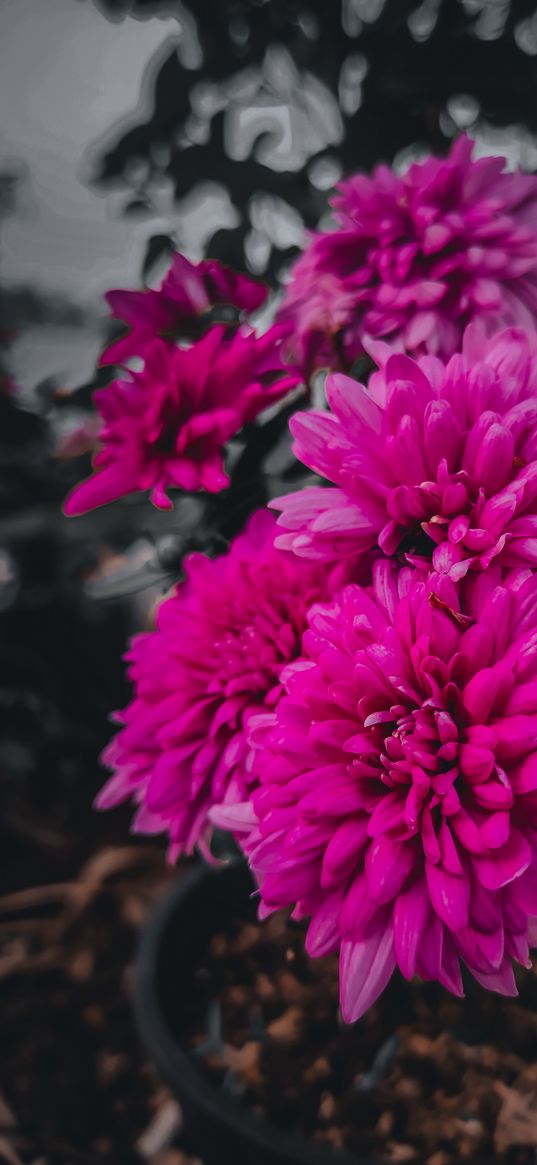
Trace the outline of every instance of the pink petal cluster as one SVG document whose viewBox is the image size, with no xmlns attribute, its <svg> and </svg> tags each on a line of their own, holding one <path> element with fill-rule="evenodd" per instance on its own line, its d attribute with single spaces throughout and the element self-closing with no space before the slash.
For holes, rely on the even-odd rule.
<svg viewBox="0 0 537 1165">
<path fill-rule="evenodd" d="M 98 798 L 98 806 L 105 809 L 131 798 L 138 804 L 134 825 L 136 832 L 169 832 L 171 860 L 208 839 L 208 812 L 215 803 L 239 801 L 255 781 L 252 747 L 248 744 L 248 724 L 253 715 L 275 706 L 280 696 L 283 670 L 300 653 L 307 612 L 312 603 L 331 594 L 341 575 L 281 554 L 274 547 L 274 517 L 267 511 L 259 511 L 225 555 L 213 561 L 201 554 L 192 554 L 185 562 L 185 579 L 159 607 L 156 631 L 136 636 L 128 653 L 129 675 L 135 690 L 134 699 L 118 717 L 122 727 L 102 758 L 115 771 Z"/>
<path fill-rule="evenodd" d="M 251 734 L 259 749 L 261 783 L 249 805 L 227 812 L 233 828 L 250 828 L 245 845 L 259 882 L 263 914 L 292 905 L 297 917 L 311 916 L 306 947 L 314 957 L 340 949 L 340 984 L 343 1018 L 353 1022 L 376 1000 L 397 965 L 406 978 L 437 979 L 453 993 L 462 994 L 461 961 L 482 985 L 504 994 L 516 994 L 512 960 L 528 967 L 528 945 L 537 908 L 537 579 L 528 571 L 489 570 L 457 584 L 440 575 L 402 569 L 385 559 L 375 563 L 373 587 L 348 586 L 330 603 L 317 605 L 310 613 L 303 658 L 285 673 L 286 693 L 272 716 L 261 716 Z"/>
<path fill-rule="evenodd" d="M 218 305 L 230 305 L 242 312 L 254 312 L 264 301 L 268 293 L 267 286 L 238 273 L 214 260 L 193 263 L 180 253 L 175 253 L 169 270 L 159 288 L 139 291 L 113 290 L 105 295 L 113 317 L 124 321 L 129 327 L 128 333 L 108 346 L 101 358 L 101 364 L 121 364 L 133 357 L 142 357 L 154 338 L 175 339 L 183 335 L 190 335 L 197 320 Z"/>
<path fill-rule="evenodd" d="M 338 229 L 314 235 L 306 251 L 293 268 L 280 316 L 292 325 L 294 356 L 308 372 L 318 366 L 347 367 L 362 353 L 364 336 L 386 339 L 397 349 L 450 355 L 458 347 L 464 328 L 477 317 L 487 318 L 492 326 L 515 324 L 532 327 L 537 317 L 537 178 L 519 173 L 506 173 L 504 158 L 490 157 L 472 160 L 473 142 L 464 135 L 456 140 L 447 158 L 414 163 L 401 177 L 382 164 L 370 178 L 358 173 L 340 185 L 333 204 Z"/>
<path fill-rule="evenodd" d="M 278 538 L 278 545 L 310 558 L 335 558 L 377 545 L 389 556 L 402 549 L 432 557 L 433 568 L 460 579 L 469 569 L 485 569 L 493 562 L 504 566 L 537 565 L 537 344 L 522 329 L 509 329 L 487 340 L 474 324 L 466 333 L 462 354 L 455 354 L 445 366 L 438 358 L 390 355 L 383 370 L 373 375 L 367 388 L 338 372 L 327 379 L 327 396 L 332 412 L 315 411 L 295 415 L 291 422 L 297 457 L 334 486 L 312 486 L 275 501 L 285 533 Z"/>
<path fill-rule="evenodd" d="M 169 507 L 168 489 L 219 491 L 227 484 L 222 452 L 228 439 L 301 380 L 288 355 L 307 373 L 328 365 L 327 409 L 295 414 L 291 422 L 296 456 L 323 481 L 271 502 L 279 517 L 261 511 L 219 560 L 189 556 L 184 580 L 159 608 L 156 631 L 135 638 L 128 656 L 135 697 L 119 717 L 121 729 L 103 757 L 113 773 L 98 800 L 102 808 L 130 799 L 136 804 L 135 830 L 169 833 L 171 857 L 208 845 L 213 822 L 240 835 L 260 889 L 261 915 L 292 906 L 296 918 L 310 918 L 306 947 L 312 956 L 339 951 L 342 1017 L 353 1022 L 376 1000 L 396 968 L 461 993 L 463 964 L 482 986 L 515 995 L 514 963 L 529 966 L 529 945 L 537 936 L 537 324 L 537 178 L 506 172 L 503 158 L 472 159 L 472 143 L 463 136 L 443 160 L 429 158 L 400 177 L 385 167 L 342 183 L 334 203 L 338 229 L 315 236 L 294 270 L 277 324 L 260 339 L 237 319 L 260 304 L 266 290 L 214 263 L 192 264 L 178 255 L 159 291 L 110 293 L 109 303 L 132 329 L 103 358 L 114 363 L 140 356 L 144 363 L 95 395 L 103 424 L 93 477 L 73 491 L 65 510 L 76 514 L 136 490 L 149 490 L 154 504 Z M 379 364 L 366 387 L 344 374 L 365 351 Z M 207 314 L 216 304 L 235 305 L 234 327 L 210 326 Z"/>
<path fill-rule="evenodd" d="M 297 385 L 301 377 L 284 366 L 281 355 L 282 331 L 277 325 L 260 337 L 244 326 L 229 336 L 223 327 L 215 326 L 189 347 L 182 348 L 156 339 L 146 350 L 143 370 L 125 372 L 123 378 L 94 393 L 94 400 L 103 422 L 100 438 L 102 447 L 94 459 L 95 474 L 75 488 L 64 505 L 67 515 L 79 514 L 138 490 L 149 490 L 154 504 L 162 509 L 173 506 L 166 491 L 173 486 L 184 490 L 217 492 L 229 484 L 223 463 L 224 444 L 245 425 Z"/>
</svg>

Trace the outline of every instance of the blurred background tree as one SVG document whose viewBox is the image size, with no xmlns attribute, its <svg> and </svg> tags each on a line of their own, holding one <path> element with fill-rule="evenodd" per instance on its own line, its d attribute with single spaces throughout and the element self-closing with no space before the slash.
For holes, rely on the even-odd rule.
<svg viewBox="0 0 537 1165">
<path fill-rule="evenodd" d="M 102 189 L 128 188 L 123 211 L 138 214 L 154 206 L 155 192 L 168 183 L 175 201 L 187 203 L 219 184 L 231 204 L 234 222 L 227 227 L 209 224 L 203 241 L 208 254 L 276 279 L 297 245 L 301 226 L 314 227 L 326 207 L 326 193 L 341 174 L 356 169 L 370 170 L 380 159 L 402 165 L 426 150 L 444 151 L 457 131 L 479 128 L 484 136 L 501 141 L 504 128 L 509 151 L 529 149 L 532 164 L 536 146 L 531 140 L 537 126 L 537 12 L 532 0 L 361 0 L 206 0 L 203 6 L 144 0 L 98 0 L 98 7 L 113 20 L 176 11 L 182 31 L 183 49 L 168 52 L 152 79 L 148 115 L 111 137 L 95 161 L 93 179 Z M 148 240 L 144 275 L 170 244 L 163 233 Z M 186 246 L 189 235 L 179 227 L 173 242 Z"/>
</svg>

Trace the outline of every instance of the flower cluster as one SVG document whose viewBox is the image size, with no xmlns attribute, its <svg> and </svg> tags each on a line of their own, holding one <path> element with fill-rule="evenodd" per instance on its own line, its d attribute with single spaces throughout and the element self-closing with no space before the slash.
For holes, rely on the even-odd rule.
<svg viewBox="0 0 537 1165">
<path fill-rule="evenodd" d="M 212 327 L 202 338 L 184 348 L 156 339 L 144 351 L 144 368 L 140 371 L 127 371 L 122 378 L 93 394 L 103 423 L 100 434 L 101 448 L 94 459 L 95 473 L 72 491 L 64 506 L 68 516 L 81 513 L 135 491 L 150 491 L 151 499 L 158 508 L 172 508 L 167 490 L 176 486 L 186 491 L 220 492 L 229 482 L 222 459 L 225 444 L 247 423 L 298 385 L 301 377 L 284 367 L 281 354 L 282 334 L 277 325 L 259 338 L 251 329 L 239 329 L 230 337 L 220 325 Z"/>
<path fill-rule="evenodd" d="M 75 488 L 66 500 L 65 513 L 72 517 L 136 491 L 148 491 L 155 507 L 172 508 L 168 490 L 219 492 L 230 483 L 223 463 L 227 443 L 247 424 L 301 383 L 301 374 L 284 359 L 283 342 L 288 330 L 285 324 L 277 324 L 260 336 L 243 316 L 258 309 L 267 297 L 267 287 L 210 259 L 195 265 L 177 253 L 159 289 L 140 291 L 111 291 L 107 298 L 113 314 L 128 324 L 127 334 L 106 348 L 100 363 L 126 365 L 136 357 L 142 368 L 125 368 L 117 379 L 93 395 L 101 421 L 99 436 L 100 447 L 94 459 L 94 474 Z M 209 313 L 219 305 L 234 309 L 228 322 L 214 323 Z"/>
<path fill-rule="evenodd" d="M 506 566 L 537 566 L 537 336 L 509 328 L 487 341 L 473 324 L 465 334 L 462 350 L 445 364 L 437 358 L 392 355 L 366 387 L 338 372 L 327 378 L 327 398 L 332 412 L 314 411 L 291 418 L 296 456 L 308 467 L 333 484 L 328 488 L 313 486 L 278 499 L 273 505 L 283 511 L 279 520 L 287 532 L 279 537 L 278 544 L 310 559 L 331 559 L 377 544 L 389 556 L 404 548 L 431 557 L 433 568 L 460 579 L 472 568 L 485 568 L 493 562 Z"/>
<path fill-rule="evenodd" d="M 352 1022 L 377 998 L 397 965 L 406 977 L 438 978 L 451 992 L 462 994 L 461 959 L 480 983 L 505 994 L 516 994 L 511 959 L 528 966 L 528 943 L 537 890 L 537 576 L 494 568 L 472 579 L 461 592 L 446 576 L 397 567 L 385 559 L 376 563 L 372 587 L 346 586 L 333 602 L 312 609 L 301 662 L 286 675 L 286 694 L 271 719 L 257 729 L 262 786 L 253 794 L 254 823 L 245 844 L 260 882 L 265 911 L 293 904 L 299 917 L 311 916 L 306 947 L 313 956 L 341 950 L 341 999 L 344 1018 Z"/>
<path fill-rule="evenodd" d="M 168 833 L 172 858 L 198 844 L 208 854 L 214 824 L 232 831 L 247 856 L 259 888 L 260 917 L 285 907 L 308 922 L 306 945 L 311 956 L 339 952 L 342 1017 L 352 1023 L 376 1000 L 396 968 L 462 994 L 464 966 L 483 987 L 515 995 L 514 963 L 528 967 L 537 909 L 537 179 L 505 170 L 503 158 L 471 159 L 472 143 L 463 136 L 444 160 L 429 158 L 400 177 L 385 167 L 343 183 L 334 201 L 338 229 L 314 236 L 293 270 L 276 323 L 260 337 L 240 316 L 259 305 L 259 286 L 212 264 L 191 265 L 179 257 L 161 290 L 110 301 L 132 328 L 114 358 L 141 357 L 143 368 L 126 373 L 96 398 L 104 423 L 95 476 L 76 489 L 66 508 L 76 513 L 135 489 L 149 489 L 156 505 L 167 505 L 167 488 L 214 491 L 227 485 L 222 452 L 232 434 L 316 369 L 327 366 L 326 409 L 296 412 L 290 423 L 296 457 L 318 480 L 270 503 L 280 516 L 261 510 L 220 558 L 193 555 L 184 564 L 184 579 L 159 607 L 156 630 L 135 639 L 128 657 L 134 694 L 104 759 L 113 772 L 98 801 L 103 808 L 131 798 L 136 804 L 135 830 Z M 233 302 L 236 322 L 194 331 L 213 305 Z M 364 385 L 351 375 L 354 359 L 366 352 L 377 366 Z"/>
<path fill-rule="evenodd" d="M 134 357 L 141 357 L 155 338 L 170 339 L 195 336 L 204 320 L 213 308 L 220 305 L 232 307 L 238 312 L 252 313 L 264 303 L 268 292 L 265 286 L 213 260 L 209 260 L 194 264 L 181 254 L 176 252 L 168 271 L 159 288 L 140 291 L 112 290 L 105 295 L 113 317 L 127 324 L 127 334 L 108 345 L 101 357 L 101 364 L 122 364 Z"/>
<path fill-rule="evenodd" d="M 262 709 L 272 709 L 280 699 L 284 669 L 299 656 L 308 610 L 315 601 L 329 596 L 341 580 L 341 572 L 281 555 L 274 546 L 274 519 L 268 511 L 259 511 L 226 554 L 214 561 L 201 554 L 191 554 L 184 563 L 185 579 L 158 608 L 157 630 L 135 637 L 128 654 L 129 674 L 137 693 L 129 706 L 117 717 L 122 727 L 102 758 L 114 773 L 97 800 L 102 809 L 132 798 L 138 805 L 134 827 L 139 833 L 168 832 L 170 840 L 170 857 L 174 860 L 180 852 L 207 841 L 210 831 L 208 815 L 213 804 L 239 802 L 256 782 L 255 751 L 248 738 L 248 723 Z"/>
<path fill-rule="evenodd" d="M 337 230 L 314 235 L 304 255 L 295 264 L 280 315 L 291 324 L 297 357 L 308 373 L 318 366 L 349 366 L 363 351 L 366 336 L 388 341 L 393 348 L 412 353 L 429 352 L 447 356 L 456 351 L 466 326 L 476 318 L 486 319 L 490 326 L 512 323 L 533 327 L 537 313 L 537 178 L 505 171 L 505 159 L 494 157 L 471 160 L 473 143 L 464 135 L 455 142 L 448 157 L 415 163 L 401 177 L 385 166 L 379 166 L 371 178 L 357 174 L 341 184 L 333 201 Z"/>
</svg>

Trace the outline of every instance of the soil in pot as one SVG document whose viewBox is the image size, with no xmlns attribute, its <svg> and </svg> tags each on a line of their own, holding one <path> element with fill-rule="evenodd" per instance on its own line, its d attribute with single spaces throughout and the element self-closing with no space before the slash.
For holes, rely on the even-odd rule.
<svg viewBox="0 0 537 1165">
<path fill-rule="evenodd" d="M 208 957 L 195 973 L 194 998 L 187 1038 L 196 1061 L 213 1083 L 275 1126 L 304 1135 L 312 1142 L 347 1148 L 358 1157 L 395 1162 L 423 1162 L 427 1165 L 493 1165 L 535 1165 L 537 1154 L 537 978 L 533 971 L 520 975 L 520 999 L 506 1000 L 468 983 L 469 997 L 459 1001 L 434 984 L 407 984 L 397 975 L 377 1005 L 354 1027 L 345 1027 L 338 1018 L 337 958 L 311 959 L 304 953 L 304 929 L 280 915 L 258 924 L 253 903 L 250 915 L 213 934 Z M 184 1011 L 180 1014 L 176 1035 L 185 1042 Z"/>
</svg>

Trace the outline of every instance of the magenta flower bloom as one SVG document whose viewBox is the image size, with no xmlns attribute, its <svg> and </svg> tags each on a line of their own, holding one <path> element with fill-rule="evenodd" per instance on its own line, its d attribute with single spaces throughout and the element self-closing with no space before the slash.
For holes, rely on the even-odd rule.
<svg viewBox="0 0 537 1165">
<path fill-rule="evenodd" d="M 100 364 L 120 364 L 134 357 L 143 357 L 147 348 L 155 338 L 175 339 L 183 335 L 191 335 L 193 326 L 197 320 L 218 305 L 231 305 L 240 311 L 251 312 L 259 308 L 267 297 L 268 287 L 236 272 L 215 260 L 206 260 L 195 264 L 178 252 L 173 258 L 169 271 L 158 289 L 146 289 L 141 291 L 113 290 L 105 295 L 113 317 L 124 321 L 130 329 L 127 335 L 109 345 L 101 357 Z"/>
<path fill-rule="evenodd" d="M 306 945 L 312 957 L 339 950 L 341 1004 L 345 1021 L 353 1022 L 376 1000 L 398 965 L 405 978 L 437 979 L 454 994 L 462 994 L 461 960 L 482 985 L 506 995 L 516 994 L 512 960 L 528 967 L 528 942 L 537 907 L 537 577 L 525 571 L 502 573 L 496 567 L 457 586 L 445 577 L 404 568 L 398 577 L 393 563 L 381 559 L 374 567 L 374 587 L 347 586 L 331 604 L 313 607 L 304 639 L 305 657 L 285 674 L 286 693 L 272 716 L 260 717 L 251 738 L 256 744 L 262 781 L 250 804 L 228 812 L 227 821 L 235 830 L 251 828 L 244 844 L 260 885 L 263 915 L 292 904 L 297 918 L 311 916 Z"/>
<path fill-rule="evenodd" d="M 509 329 L 490 340 L 480 335 L 475 324 L 466 334 L 462 355 L 454 355 L 446 366 L 434 357 L 390 356 L 384 370 L 371 378 L 368 389 L 340 373 L 328 378 L 327 395 L 332 411 L 296 415 L 290 420 L 298 459 L 334 484 L 334 488 L 310 487 L 271 503 L 283 512 L 279 521 L 286 531 L 277 544 L 310 558 L 330 558 L 360 551 L 376 544 L 389 556 L 401 548 L 432 556 L 433 567 L 459 579 L 471 568 L 485 568 L 493 561 L 504 566 L 537 566 L 537 346 L 523 330 Z"/>
<path fill-rule="evenodd" d="M 157 631 L 136 636 L 128 653 L 129 673 L 135 689 L 134 699 L 118 717 L 122 727 L 102 758 L 115 772 L 98 797 L 98 806 L 105 809 L 131 798 L 139 805 L 133 828 L 140 832 L 169 832 L 171 859 L 208 837 L 208 810 L 218 802 L 241 800 L 254 781 L 253 751 L 248 742 L 248 725 L 253 713 L 274 708 L 280 698 L 283 669 L 299 655 L 308 608 L 321 597 L 330 595 L 341 578 L 341 571 L 330 572 L 281 554 L 273 547 L 275 521 L 268 511 L 259 511 L 225 556 L 213 561 L 198 553 L 186 559 L 185 580 L 158 609 Z"/>
<path fill-rule="evenodd" d="M 188 348 L 180 348 L 156 339 L 146 352 L 145 366 L 141 372 L 127 371 L 125 377 L 96 392 L 94 398 L 103 423 L 100 439 L 103 446 L 95 458 L 96 474 L 77 486 L 64 504 L 67 515 L 79 514 L 137 490 L 150 490 L 152 503 L 161 508 L 172 508 L 166 491 L 173 486 L 189 491 L 219 492 L 229 481 L 223 465 L 223 447 L 243 426 L 297 385 L 301 378 L 281 362 L 281 330 L 276 326 L 259 338 L 250 330 L 242 329 L 228 339 L 224 327 L 217 326 Z"/>
<path fill-rule="evenodd" d="M 346 368 L 362 353 L 364 336 L 385 339 L 398 350 L 437 353 L 448 357 L 459 345 L 463 330 L 476 317 L 487 317 L 492 328 L 512 324 L 533 327 L 537 316 L 537 178 L 504 171 L 505 158 L 471 159 L 473 142 L 464 135 L 454 143 L 447 158 L 431 158 L 413 165 L 401 177 L 385 166 L 378 166 L 371 178 L 358 174 L 340 184 L 333 203 L 338 230 L 314 235 L 307 250 L 294 267 L 280 317 L 293 325 L 294 356 L 308 371 L 321 366 Z"/>
</svg>

